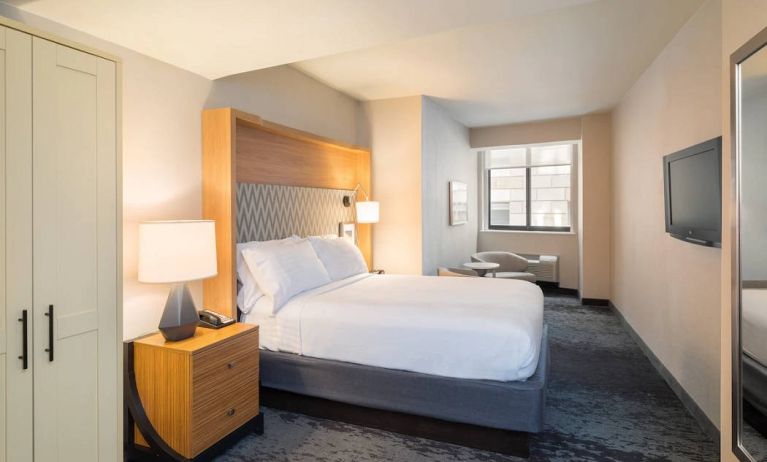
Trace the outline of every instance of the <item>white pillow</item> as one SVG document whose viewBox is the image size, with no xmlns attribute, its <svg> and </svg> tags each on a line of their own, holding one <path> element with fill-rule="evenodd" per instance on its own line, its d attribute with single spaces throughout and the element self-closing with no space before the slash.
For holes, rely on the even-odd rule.
<svg viewBox="0 0 767 462">
<path fill-rule="evenodd" d="M 237 295 L 237 302 L 238 306 L 243 313 L 248 313 L 260 298 L 264 295 L 258 286 L 242 255 L 243 250 L 250 248 L 267 247 L 282 245 L 300 240 L 298 236 L 292 236 L 284 239 L 265 241 L 254 241 L 236 244 L 236 259 L 237 279 L 242 285 Z"/>
<path fill-rule="evenodd" d="M 368 273 L 368 268 L 360 249 L 348 238 L 337 238 L 333 239 L 310 237 L 309 240 L 332 280 L 335 281 L 343 279 L 359 274 Z"/>
<path fill-rule="evenodd" d="M 294 296 L 300 293 L 331 282 L 329 275 L 308 240 L 300 240 L 276 246 L 266 246 L 247 248 L 243 250 L 243 257 L 261 291 L 272 300 L 273 308 L 275 313 Z"/>
</svg>

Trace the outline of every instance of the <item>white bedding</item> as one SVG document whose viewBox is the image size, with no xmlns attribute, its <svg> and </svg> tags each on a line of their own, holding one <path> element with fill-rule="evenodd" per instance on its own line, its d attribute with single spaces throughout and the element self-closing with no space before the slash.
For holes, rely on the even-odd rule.
<svg viewBox="0 0 767 462">
<path fill-rule="evenodd" d="M 742 335 L 743 351 L 756 361 L 767 367 L 767 289 L 744 289 L 742 292 Z"/>
<path fill-rule="evenodd" d="M 269 310 L 253 309 L 242 321 L 261 324 L 262 348 L 366 365 L 460 378 L 508 381 L 527 379 L 536 371 L 540 349 L 543 320 L 543 295 L 538 287 L 528 282 L 487 278 L 455 278 L 397 275 L 374 275 L 364 274 L 337 281 L 294 297 L 273 316 L 263 315 Z M 269 303 L 264 296 L 259 303 Z"/>
</svg>

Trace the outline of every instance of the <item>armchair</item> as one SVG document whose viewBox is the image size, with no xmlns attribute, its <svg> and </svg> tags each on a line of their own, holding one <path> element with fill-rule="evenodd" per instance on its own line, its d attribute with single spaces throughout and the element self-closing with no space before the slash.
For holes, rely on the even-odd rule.
<svg viewBox="0 0 767 462">
<path fill-rule="evenodd" d="M 535 282 L 536 278 L 534 274 L 527 272 L 528 264 L 526 259 L 520 256 L 510 252 L 496 251 L 486 251 L 473 254 L 471 260 L 477 262 L 490 262 L 500 264 L 495 276 L 499 278 L 523 280 L 531 282 Z M 490 274 L 488 276 L 493 277 Z"/>
</svg>

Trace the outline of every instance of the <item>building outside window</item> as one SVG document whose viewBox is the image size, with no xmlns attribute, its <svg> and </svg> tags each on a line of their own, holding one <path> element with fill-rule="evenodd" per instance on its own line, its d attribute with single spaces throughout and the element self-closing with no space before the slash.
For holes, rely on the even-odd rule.
<svg viewBox="0 0 767 462">
<path fill-rule="evenodd" d="M 485 175 L 487 223 L 489 229 L 570 232 L 572 215 L 571 210 L 572 180 L 575 173 L 573 160 L 576 150 L 574 143 L 523 146 L 485 151 Z"/>
</svg>

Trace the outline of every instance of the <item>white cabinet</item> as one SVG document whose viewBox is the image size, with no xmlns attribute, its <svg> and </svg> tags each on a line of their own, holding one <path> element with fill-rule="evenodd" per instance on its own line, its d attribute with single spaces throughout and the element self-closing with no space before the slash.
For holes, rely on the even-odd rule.
<svg viewBox="0 0 767 462">
<path fill-rule="evenodd" d="M 81 462 L 118 460 L 119 407 L 118 304 L 118 206 L 115 62 L 10 28 L 1 28 L 0 45 L 0 272 L 0 461 Z M 23 321 L 26 310 L 26 332 Z"/>
<path fill-rule="evenodd" d="M 5 344 L 0 347 L 5 351 L 4 370 L 6 393 L 0 393 L 0 400 L 5 399 L 5 411 L 0 419 L 4 420 L 5 432 L 0 437 L 5 439 L 5 451 L 0 452 L 0 460 L 25 462 L 33 460 L 33 372 L 32 363 L 33 347 L 31 335 L 33 291 L 32 270 L 32 36 L 12 29 L 0 28 L 2 55 L 0 77 L 6 85 L 0 85 L 0 98 L 5 102 L 0 107 L 0 157 L 4 159 L 4 174 L 0 175 L 2 202 L 4 223 L 0 226 L 5 256 L 0 261 L 4 297 L 0 302 L 0 312 L 4 320 Z M 20 320 L 26 315 L 26 327 Z M 28 343 L 24 349 L 25 332 Z"/>
</svg>

